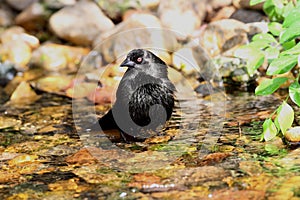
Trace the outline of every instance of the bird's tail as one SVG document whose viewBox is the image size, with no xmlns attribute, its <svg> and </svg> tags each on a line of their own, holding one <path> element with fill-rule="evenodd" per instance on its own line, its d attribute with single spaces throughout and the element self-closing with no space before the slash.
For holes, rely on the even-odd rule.
<svg viewBox="0 0 300 200">
<path fill-rule="evenodd" d="M 118 127 L 113 117 L 112 110 L 111 110 L 101 118 L 98 121 L 98 122 L 93 125 L 92 124 L 91 130 L 104 130 L 102 131 L 108 130 L 117 129 Z"/>
</svg>

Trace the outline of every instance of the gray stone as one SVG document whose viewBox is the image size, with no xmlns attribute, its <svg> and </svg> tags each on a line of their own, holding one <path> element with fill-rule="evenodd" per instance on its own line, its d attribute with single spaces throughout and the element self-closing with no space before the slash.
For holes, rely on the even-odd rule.
<svg viewBox="0 0 300 200">
<path fill-rule="evenodd" d="M 257 11 L 254 10 L 238 9 L 230 16 L 231 19 L 235 19 L 242 22 L 247 23 L 255 22 L 259 22 L 265 19 L 265 16 L 261 13 Z"/>
<path fill-rule="evenodd" d="M 96 36 L 108 30 L 113 28 L 114 26 L 113 22 L 103 14 L 99 7 L 95 3 L 88 1 L 80 1 L 72 6 L 68 6 L 63 8 L 51 16 L 50 21 L 50 27 L 57 36 L 78 45 L 85 45 L 83 46 L 91 45 Z"/>
<path fill-rule="evenodd" d="M 29 6 L 33 3 L 39 1 L 37 0 L 6 0 L 7 3 L 13 8 L 20 11 L 28 7 Z"/>
<path fill-rule="evenodd" d="M 0 4 L 0 26 L 7 27 L 7 26 L 11 26 L 13 23 L 14 14 L 13 13 L 11 9 L 5 4 Z"/>
</svg>

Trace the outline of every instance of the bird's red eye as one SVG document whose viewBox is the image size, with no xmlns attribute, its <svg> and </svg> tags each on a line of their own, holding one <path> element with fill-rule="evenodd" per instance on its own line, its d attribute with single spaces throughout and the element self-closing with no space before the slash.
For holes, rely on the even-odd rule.
<svg viewBox="0 0 300 200">
<path fill-rule="evenodd" d="M 142 57 L 138 57 L 136 61 L 138 62 L 136 63 L 141 63 L 143 59 Z"/>
</svg>

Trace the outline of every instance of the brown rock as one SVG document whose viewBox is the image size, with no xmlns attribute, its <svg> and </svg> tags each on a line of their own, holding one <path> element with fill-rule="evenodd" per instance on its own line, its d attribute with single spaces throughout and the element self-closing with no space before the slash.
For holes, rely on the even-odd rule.
<svg viewBox="0 0 300 200">
<path fill-rule="evenodd" d="M 38 2 L 32 4 L 21 12 L 16 18 L 15 21 L 16 24 L 19 25 L 23 27 L 27 30 L 41 30 L 47 22 L 47 19 L 49 15 L 50 14 L 46 12 L 45 6 Z"/>
<path fill-rule="evenodd" d="M 73 87 L 70 88 L 66 90 L 66 94 L 68 97 L 75 98 L 82 98 L 86 97 L 95 91 L 97 87 L 97 85 L 96 83 L 92 83 L 84 82 L 79 84 L 78 84 Z"/>
<path fill-rule="evenodd" d="M 23 28 L 19 27 L 11 27 L 3 32 L 0 37 L 2 44 L 2 46 L 0 46 L 0 52 L 5 60 L 7 60 L 19 65 L 19 67 L 25 68 L 29 61 L 31 57 L 32 53 L 32 49 L 37 47 L 38 45 L 39 47 L 39 41 L 36 37 L 26 34 Z"/>
<path fill-rule="evenodd" d="M 228 7 L 221 8 L 209 21 L 217 21 L 223 19 L 228 19 L 236 10 L 236 8 L 232 6 L 228 6 Z"/>
<path fill-rule="evenodd" d="M 115 88 L 106 86 L 108 87 L 98 88 L 95 89 L 87 95 L 87 98 L 91 101 L 98 104 L 106 104 L 111 103 L 113 102 L 115 98 L 114 94 L 115 94 L 114 90 Z"/>
<path fill-rule="evenodd" d="M 300 142 L 300 126 L 296 126 L 298 127 L 295 127 L 288 129 L 284 135 L 284 136 L 288 141 L 293 142 Z"/>
<path fill-rule="evenodd" d="M 211 199 L 218 200 L 241 200 L 239 199 L 248 200 L 263 200 L 265 195 L 265 193 L 264 191 L 248 190 L 218 190 L 213 193 Z"/>
<path fill-rule="evenodd" d="M 65 69 L 74 70 L 78 69 L 78 65 L 84 56 L 85 56 L 89 53 L 89 49 L 87 48 L 74 47 L 70 46 L 56 44 L 50 43 L 46 43 L 34 51 L 32 57 L 29 64 L 43 68 L 49 71 L 57 71 Z"/>
<path fill-rule="evenodd" d="M 113 22 L 105 16 L 96 4 L 90 1 L 84 1 L 82 0 L 72 6 L 65 7 L 52 15 L 49 21 L 50 27 L 56 35 L 66 40 L 78 45 L 85 45 L 83 46 L 91 45 L 97 35 L 101 34 L 101 33 L 113 28 L 114 26 Z"/>
<path fill-rule="evenodd" d="M 200 43 L 204 49 L 206 49 L 208 53 L 212 56 L 215 56 L 225 52 L 233 48 L 247 43 L 248 41 L 247 35 L 248 29 L 247 25 L 239 21 L 232 19 L 225 19 L 217 21 L 216 21 L 209 24 L 203 32 L 200 38 Z"/>
<path fill-rule="evenodd" d="M 205 4 L 206 0 L 199 1 L 197 0 L 192 0 L 188 1 L 182 0 L 162 0 L 159 5 L 158 12 L 159 17 L 163 26 L 171 29 L 178 32 L 177 38 L 184 39 L 189 36 L 198 28 L 199 28 L 205 16 L 206 8 Z"/>
<path fill-rule="evenodd" d="M 32 89 L 28 83 L 26 82 L 21 82 L 14 92 L 13 93 L 10 98 L 11 102 L 21 103 L 25 102 L 29 102 L 29 103 L 34 101 L 38 99 L 39 97 Z"/>
<path fill-rule="evenodd" d="M 96 161 L 96 160 L 90 153 L 88 149 L 84 148 L 80 150 L 79 151 L 72 155 L 67 157 L 66 160 L 67 163 L 72 164 L 80 164 L 78 165 L 86 164 L 95 163 Z"/>
<path fill-rule="evenodd" d="M 237 9 L 241 9 L 241 8 L 245 9 L 249 9 L 262 10 L 263 6 L 263 3 L 258 4 L 254 6 L 250 6 L 250 0 L 233 0 L 233 4 Z"/>
<path fill-rule="evenodd" d="M 11 9 L 5 4 L 1 3 L 0 8 L 0 26 L 6 27 L 8 26 L 10 26 L 14 23 L 13 22 L 14 15 Z"/>
<path fill-rule="evenodd" d="M 131 50 L 137 48 L 147 48 L 155 53 L 162 59 L 166 62 L 170 64 L 170 56 L 167 51 L 171 52 L 175 49 L 178 44 L 175 37 L 174 33 L 167 30 L 162 29 L 160 22 L 155 16 L 149 14 L 141 13 L 136 13 L 131 15 L 128 19 L 122 22 L 112 30 L 102 35 L 95 40 L 94 45 L 98 51 L 102 54 L 105 61 L 109 63 L 113 62 L 120 58 L 120 61 Z"/>
<path fill-rule="evenodd" d="M 227 6 L 231 5 L 233 0 L 210 0 L 209 3 L 209 4 L 212 8 L 216 10 Z"/>
</svg>

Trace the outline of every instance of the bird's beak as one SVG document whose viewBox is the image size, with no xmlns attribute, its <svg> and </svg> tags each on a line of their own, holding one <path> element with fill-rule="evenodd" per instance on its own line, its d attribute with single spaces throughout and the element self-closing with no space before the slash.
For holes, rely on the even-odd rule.
<svg viewBox="0 0 300 200">
<path fill-rule="evenodd" d="M 132 61 L 130 61 L 127 57 L 121 64 L 120 66 L 123 67 L 130 67 L 130 68 L 134 67 L 135 63 Z"/>
</svg>

